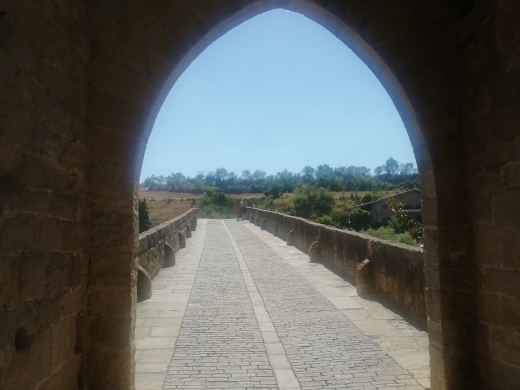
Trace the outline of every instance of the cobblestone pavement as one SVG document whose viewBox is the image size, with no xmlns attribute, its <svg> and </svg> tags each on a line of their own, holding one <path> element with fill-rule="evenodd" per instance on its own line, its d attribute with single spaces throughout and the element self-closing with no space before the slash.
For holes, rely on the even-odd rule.
<svg viewBox="0 0 520 390">
<path fill-rule="evenodd" d="M 136 390 L 181 389 L 398 389 L 415 390 L 429 387 L 424 360 L 427 355 L 427 345 L 425 335 L 406 324 L 402 319 L 373 302 L 363 300 L 355 295 L 355 288 L 322 266 L 310 263 L 304 254 L 247 222 L 211 220 L 199 220 L 199 226 L 186 248 L 177 252 L 177 266 L 160 272 L 153 282 L 153 298 L 138 305 L 136 333 L 137 356 Z"/>
</svg>

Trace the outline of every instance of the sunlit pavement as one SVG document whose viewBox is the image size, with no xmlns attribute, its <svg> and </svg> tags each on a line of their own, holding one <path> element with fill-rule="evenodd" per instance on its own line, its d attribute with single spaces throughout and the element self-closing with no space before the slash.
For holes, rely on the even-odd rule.
<svg viewBox="0 0 520 390">
<path fill-rule="evenodd" d="M 153 281 L 153 297 L 138 305 L 136 331 L 136 390 L 183 389 L 375 389 L 387 388 L 411 390 L 429 388 L 429 363 L 427 334 L 416 329 L 378 303 L 359 298 L 353 286 L 320 264 L 310 263 L 307 255 L 246 221 L 201 219 L 186 248 L 176 253 L 178 265 L 161 271 Z"/>
</svg>

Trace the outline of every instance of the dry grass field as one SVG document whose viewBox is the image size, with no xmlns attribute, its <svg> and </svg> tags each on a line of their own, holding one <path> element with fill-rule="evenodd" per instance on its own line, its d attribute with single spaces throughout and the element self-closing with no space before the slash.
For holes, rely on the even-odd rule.
<svg viewBox="0 0 520 390">
<path fill-rule="evenodd" d="M 146 198 L 150 214 L 150 220 L 155 221 L 166 221 L 184 213 L 192 207 L 197 207 L 197 200 L 203 196 L 202 194 L 176 193 L 164 191 L 149 191 L 143 188 L 139 188 L 139 199 Z M 279 199 L 273 200 L 268 206 L 264 195 L 260 193 L 251 194 L 251 192 L 246 194 L 235 194 L 229 195 L 231 198 L 236 199 L 238 204 L 239 199 L 246 198 L 250 206 L 255 206 L 261 208 L 275 209 L 284 212 L 286 202 L 294 196 L 293 194 L 285 194 Z M 334 195 L 336 205 L 346 207 L 351 205 L 350 199 L 352 192 L 336 192 Z M 361 191 L 356 194 L 361 197 L 366 193 Z M 392 195 L 396 192 L 386 192 L 384 196 Z"/>
<path fill-rule="evenodd" d="M 196 207 L 196 201 L 202 197 L 203 194 L 175 193 L 164 191 L 149 191 L 140 187 L 138 194 L 140 199 L 146 198 L 148 204 L 150 220 L 153 221 L 166 221 L 184 213 L 192 207 Z M 263 194 L 234 194 L 229 197 L 239 200 L 243 198 L 250 199 L 255 199 L 263 197 Z"/>
</svg>

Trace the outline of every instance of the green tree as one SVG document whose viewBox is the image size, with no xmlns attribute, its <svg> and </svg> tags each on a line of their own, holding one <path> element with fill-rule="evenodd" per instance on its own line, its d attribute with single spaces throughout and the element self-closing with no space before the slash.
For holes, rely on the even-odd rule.
<svg viewBox="0 0 520 390">
<path fill-rule="evenodd" d="M 423 234 L 423 225 L 419 222 L 413 220 L 408 217 L 405 211 L 403 203 L 398 202 L 393 198 L 389 198 L 387 201 L 388 206 L 394 213 L 389 222 L 388 221 L 388 226 L 394 229 L 395 233 L 399 234 L 408 232 L 414 240 L 421 241 Z"/>
<path fill-rule="evenodd" d="M 399 168 L 399 173 L 402 175 L 412 175 L 414 172 L 414 167 L 412 163 L 407 163 L 405 164 L 401 164 Z"/>
<path fill-rule="evenodd" d="M 302 178 L 303 182 L 307 184 L 312 182 L 314 180 L 315 170 L 313 167 L 309 166 L 305 166 L 302 170 L 301 175 L 302 173 Z"/>
<path fill-rule="evenodd" d="M 303 185 L 295 189 L 295 195 L 292 200 L 292 207 L 296 215 L 307 218 L 314 216 L 318 217 L 329 214 L 332 210 L 334 203 L 334 194 L 329 190 L 322 187 L 318 188 L 307 185 Z"/>
<path fill-rule="evenodd" d="M 141 200 L 138 200 L 139 222 L 139 233 L 143 232 L 147 230 L 151 227 L 151 224 L 149 218 L 149 212 L 145 197 Z"/>
<path fill-rule="evenodd" d="M 242 180 L 247 181 L 245 182 L 250 182 L 252 179 L 252 175 L 250 171 L 248 170 L 243 170 L 242 173 L 242 177 L 241 175 Z"/>
<path fill-rule="evenodd" d="M 398 172 L 399 168 L 399 164 L 394 158 L 390 157 L 386 162 L 384 166 L 384 169 L 387 174 L 392 175 L 396 174 Z"/>
</svg>

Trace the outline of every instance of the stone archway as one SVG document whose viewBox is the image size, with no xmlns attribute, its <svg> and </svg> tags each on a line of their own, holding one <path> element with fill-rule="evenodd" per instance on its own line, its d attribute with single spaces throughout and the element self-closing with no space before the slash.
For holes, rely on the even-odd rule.
<svg viewBox="0 0 520 390">
<path fill-rule="evenodd" d="M 25 2 L 7 2 L 0 7 L 1 46 L 2 106 L 0 193 L 2 270 L 2 323 L 6 326 L 0 349 L 9 358 L 0 364 L 0 388 L 29 388 L 56 383 L 79 383 L 78 387 L 132 389 L 137 278 L 136 245 L 137 179 L 151 125 L 167 91 L 194 57 L 226 31 L 260 12 L 282 7 L 301 13 L 327 28 L 348 46 L 370 67 L 385 87 L 403 118 L 416 156 L 421 177 L 425 225 L 425 258 L 433 389 L 475 388 L 475 380 L 481 388 L 505 389 L 515 387 L 520 377 L 520 358 L 510 351 L 519 349 L 518 329 L 520 253 L 518 241 L 520 220 L 516 205 L 519 196 L 520 136 L 518 129 L 518 46 L 520 5 L 514 2 L 424 1 L 263 0 L 195 1 L 88 1 L 73 0 L 28 6 Z M 78 346 L 60 355 L 49 371 L 26 376 L 28 363 L 42 351 L 50 351 L 51 334 L 75 334 Z M 36 341 L 23 355 L 14 355 L 17 330 L 22 329 Z"/>
<path fill-rule="evenodd" d="M 109 148 L 110 141 L 125 139 L 122 143 L 129 143 L 124 156 L 134 162 L 132 172 L 116 163 L 102 164 L 102 170 L 94 165 L 89 174 L 94 182 L 105 173 L 126 178 L 122 189 L 129 200 L 143 159 L 146 142 L 159 109 L 172 86 L 190 62 L 212 42 L 228 30 L 261 12 L 280 7 L 299 12 L 325 27 L 347 45 L 367 64 L 384 86 L 398 109 L 409 135 L 417 159 L 423 191 L 427 282 L 429 286 L 430 327 L 433 382 L 441 384 L 448 378 L 471 381 L 470 376 L 474 353 L 471 332 L 458 337 L 454 348 L 452 336 L 453 327 L 466 326 L 474 319 L 474 299 L 467 295 L 466 313 L 460 318 L 437 311 L 437 307 L 451 307 L 464 293 L 458 283 L 444 282 L 442 291 L 436 283 L 443 272 L 443 259 L 452 254 L 456 246 L 460 256 L 471 257 L 471 243 L 468 226 L 458 222 L 467 219 L 469 209 L 455 201 L 455 197 L 466 197 L 465 166 L 461 153 L 450 153 L 460 146 L 460 132 L 456 124 L 459 119 L 453 106 L 458 99 L 456 76 L 447 55 L 453 48 L 450 44 L 434 38 L 435 25 L 431 23 L 422 7 L 387 6 L 381 13 L 368 6 L 353 9 L 333 1 L 327 9 L 310 0 L 287 1 L 259 0 L 224 11 L 216 6 L 179 8 L 163 3 L 156 5 L 146 4 L 134 18 L 132 25 L 120 24 L 122 39 L 114 44 L 109 55 L 100 60 L 93 73 L 90 91 L 92 128 L 96 135 L 98 127 L 105 134 L 111 134 L 102 148 Z M 201 9 L 205 24 L 183 20 L 183 30 L 170 31 L 168 26 L 176 26 L 174 11 L 198 13 Z M 474 268 L 468 264 L 454 271 L 449 264 L 451 274 L 473 275 Z M 443 363 L 454 359 L 469 365 L 463 370 L 454 370 Z M 457 242 L 437 237 L 444 231 L 468 238 Z M 400 26 L 388 24 L 388 15 L 399 16 Z M 455 353 L 447 356 L 446 342 Z M 149 58 L 147 63 L 142 62 L 141 56 Z M 440 185 L 448 180 L 451 187 Z M 107 154 L 104 149 L 100 154 L 104 159 Z M 177 34 L 183 34 L 179 42 Z M 153 107 L 148 103 L 155 99 Z"/>
</svg>

